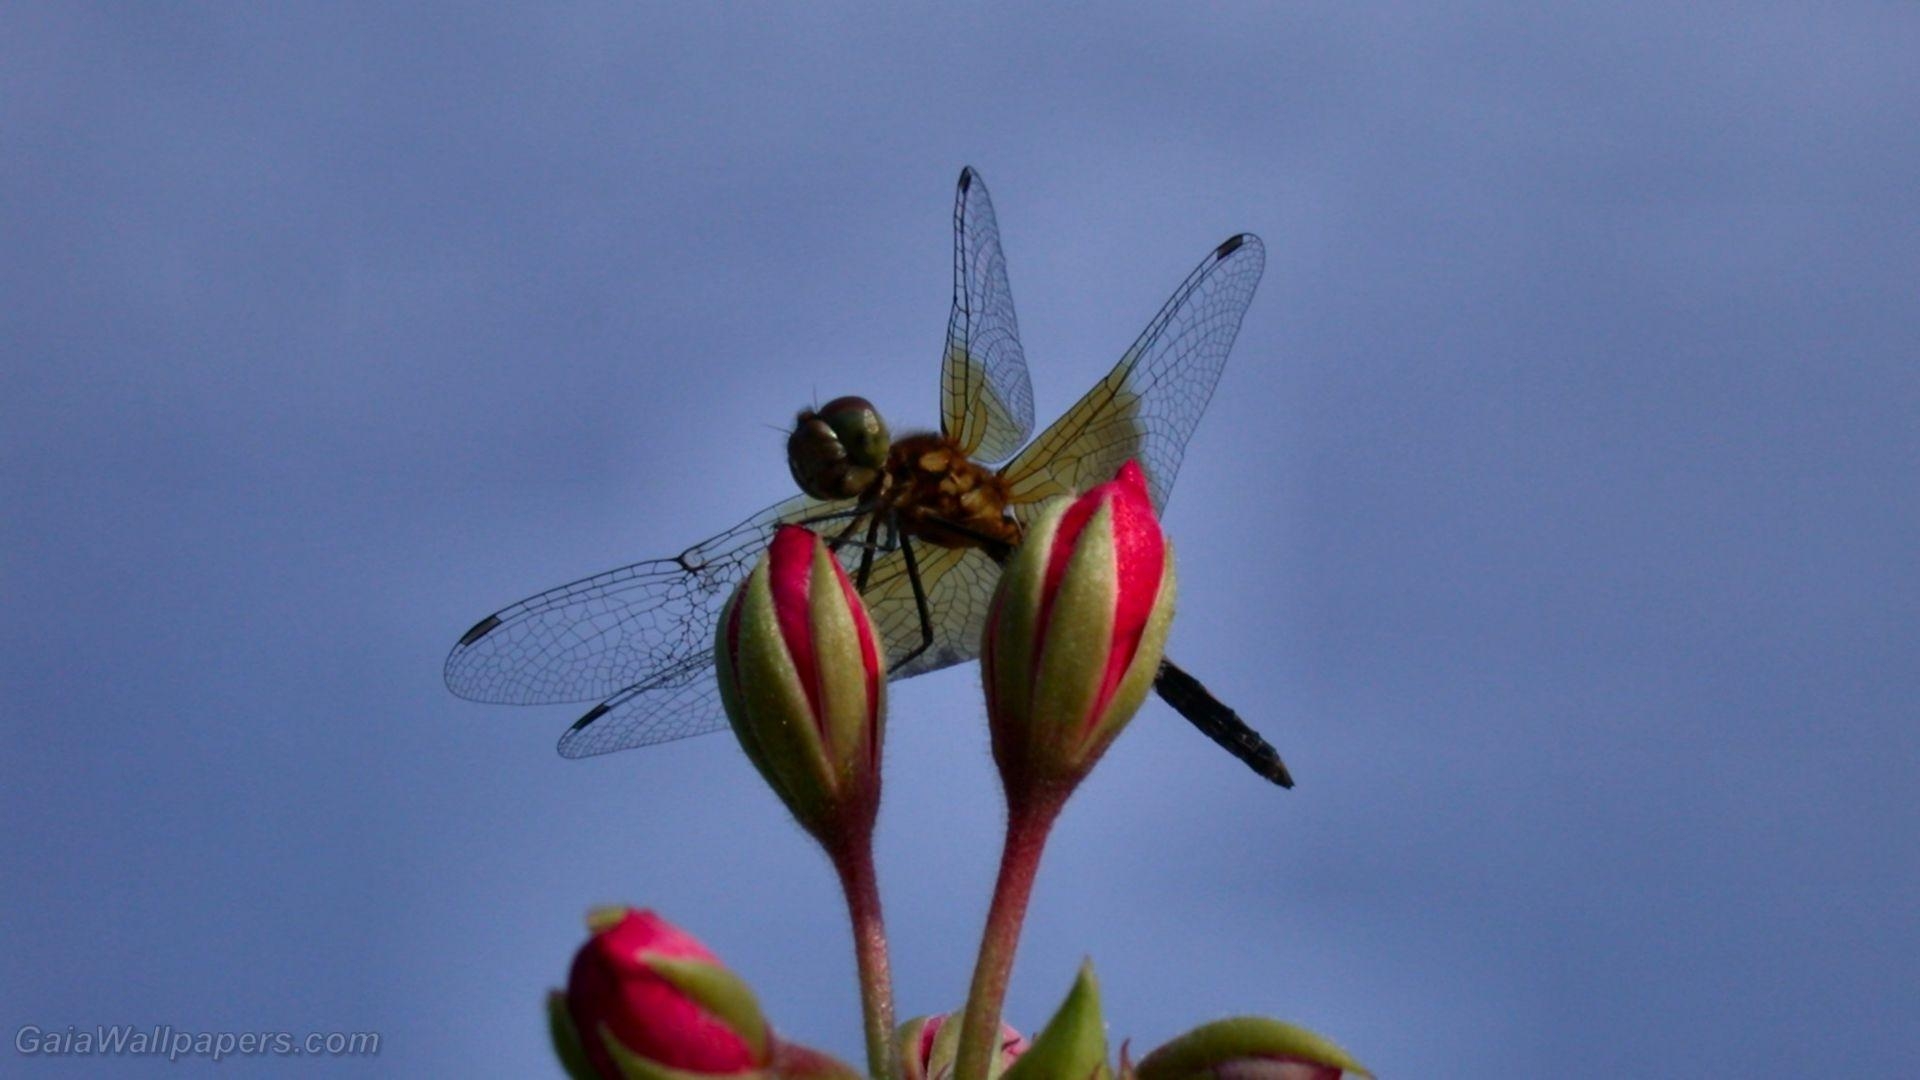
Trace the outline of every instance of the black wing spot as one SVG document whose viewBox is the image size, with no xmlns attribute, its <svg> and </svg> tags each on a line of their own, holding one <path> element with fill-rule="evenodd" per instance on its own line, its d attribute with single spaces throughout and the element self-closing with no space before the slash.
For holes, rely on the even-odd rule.
<svg viewBox="0 0 1920 1080">
<path fill-rule="evenodd" d="M 970 165 L 963 168 L 958 183 L 959 190 L 964 193 L 969 190 L 976 174 Z"/>
<path fill-rule="evenodd" d="M 584 728 L 603 715 L 610 711 L 610 706 L 603 702 L 590 710 L 572 725 L 569 730 L 573 732 L 577 732 Z"/>
<path fill-rule="evenodd" d="M 502 621 L 498 615 L 494 614 L 486 617 L 467 631 L 458 642 L 458 647 L 467 647 L 500 625 Z"/>
<path fill-rule="evenodd" d="M 1215 258 L 1225 258 L 1244 245 L 1250 234 L 1242 234 L 1233 236 L 1221 243 L 1216 249 L 1214 254 Z"/>
</svg>

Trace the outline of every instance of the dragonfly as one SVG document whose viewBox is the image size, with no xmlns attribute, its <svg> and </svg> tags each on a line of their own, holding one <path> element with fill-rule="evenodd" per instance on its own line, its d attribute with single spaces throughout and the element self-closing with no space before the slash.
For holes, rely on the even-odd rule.
<svg viewBox="0 0 1920 1080">
<path fill-rule="evenodd" d="M 975 659 L 1001 564 L 1045 503 L 1107 480 L 1129 458 L 1141 464 L 1156 512 L 1164 510 L 1191 436 L 1207 406 L 1265 266 L 1259 238 L 1242 232 L 1217 245 L 1186 278 L 1112 369 L 1068 411 L 1035 438 L 1032 395 L 993 204 L 977 170 L 962 170 L 956 193 L 953 298 L 939 380 L 940 429 L 891 441 L 877 415 L 879 458 L 862 462 L 822 436 L 825 419 L 851 398 L 801 412 L 789 445 L 789 467 L 804 493 L 777 503 L 669 558 L 646 560 L 549 589 L 485 616 L 462 635 L 444 663 L 445 682 L 456 696 L 487 703 L 534 704 L 598 701 L 558 739 L 562 757 L 583 758 L 705 734 L 728 727 L 712 668 L 715 627 L 722 607 L 782 524 L 835 525 L 834 550 L 856 581 L 887 652 L 890 679 L 908 678 Z M 1170 659 L 1159 670 L 1154 688 L 1174 709 L 1260 775 L 1286 788 L 1293 780 L 1273 746 Z"/>
</svg>

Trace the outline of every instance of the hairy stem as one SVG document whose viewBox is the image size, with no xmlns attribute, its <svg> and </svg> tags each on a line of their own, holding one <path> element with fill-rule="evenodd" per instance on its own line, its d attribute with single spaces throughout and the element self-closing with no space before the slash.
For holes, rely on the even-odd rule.
<svg viewBox="0 0 1920 1080">
<path fill-rule="evenodd" d="M 954 1075 L 956 1080 L 986 1080 L 1000 1041 L 1001 1012 L 1027 907 L 1047 837 L 1064 801 L 1064 796 L 1045 795 L 1011 802 L 1009 809 L 1007 829 L 999 873 L 982 940 L 964 1016 Z"/>
<path fill-rule="evenodd" d="M 860 986 L 869 1072 L 875 1077 L 886 1078 L 894 1075 L 891 1060 L 894 1023 L 890 963 L 870 839 L 843 845 L 845 850 L 832 853 L 832 859 L 846 896 L 852 929 Z"/>
</svg>

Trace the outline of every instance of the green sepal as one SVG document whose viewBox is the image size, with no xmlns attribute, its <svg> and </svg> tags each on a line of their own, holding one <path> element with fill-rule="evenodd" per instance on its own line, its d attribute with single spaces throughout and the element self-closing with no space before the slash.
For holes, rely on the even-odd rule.
<svg viewBox="0 0 1920 1080">
<path fill-rule="evenodd" d="M 927 1056 L 927 1073 L 930 1078 L 951 1077 L 958 1055 L 959 1043 L 963 1028 L 962 1013 L 956 1012 L 948 1015 L 935 1036 Z M 1000 1054 L 998 1048 L 1001 1031 L 997 1023 L 993 1037 L 996 1048 L 989 1065 L 989 1077 L 993 1076 L 999 1069 Z"/>
<path fill-rule="evenodd" d="M 844 571 L 825 543 L 816 543 L 810 573 L 808 616 L 814 651 L 814 673 L 820 698 L 820 712 L 816 717 L 825 785 L 833 804 L 843 804 L 863 789 L 871 787 L 870 768 L 881 748 L 885 721 L 885 645 L 874 637 L 875 657 L 880 667 L 875 685 L 877 700 L 869 700 L 860 616 L 853 608 L 860 603 L 857 592 L 841 585 Z"/>
<path fill-rule="evenodd" d="M 573 1080 L 598 1080 L 587 1059 L 577 1030 L 568 1010 L 564 993 L 555 989 L 549 992 L 546 1001 L 549 1031 L 555 1052 L 568 1076 Z"/>
<path fill-rule="evenodd" d="M 925 1026 L 933 1017 L 920 1015 L 897 1026 L 894 1038 L 895 1060 L 899 1070 L 899 1080 L 927 1080 L 919 1056 L 919 1046 Z"/>
<path fill-rule="evenodd" d="M 1112 653 L 1117 598 L 1120 594 L 1111 500 L 1100 500 L 1067 551 L 1065 567 L 1053 594 L 1047 623 L 1037 627 L 1039 656 L 1032 675 L 1034 685 L 1029 722 L 1034 725 L 1037 760 L 1053 775 L 1077 777 L 1087 770 L 1084 749 L 1098 719 L 1092 711 Z M 1049 566 L 1058 553 L 1047 550 L 1041 566 Z"/>
<path fill-rule="evenodd" d="M 730 970 L 708 962 L 645 955 L 640 961 L 716 1017 L 747 1044 L 756 1060 L 766 1060 L 770 1053 L 768 1025 L 749 986 Z"/>
<path fill-rule="evenodd" d="M 818 835 L 831 810 L 831 769 L 800 676 L 781 632 L 770 583 L 770 558 L 764 555 L 722 613 L 716 632 L 716 672 L 724 705 L 743 750 L 803 828 Z M 737 656 L 726 647 L 728 624 L 739 619 Z"/>
<path fill-rule="evenodd" d="M 1068 502 L 1057 498 L 1046 503 L 1043 510 L 1027 525 L 1025 539 L 1002 569 L 983 642 L 982 676 L 986 686 L 994 755 L 1004 776 L 1010 770 L 1021 775 L 1033 773 L 1039 750 L 1032 703 L 1035 633 L 1045 575 L 1044 552 L 1050 549 Z"/>
<path fill-rule="evenodd" d="M 1079 1080 L 1110 1075 L 1106 1059 L 1106 1035 L 1100 1008 L 1098 986 L 1093 974 L 1091 961 L 1082 964 L 1073 986 L 1060 1007 L 1024 1053 L 1005 1074 L 1005 1080 Z"/>
<path fill-rule="evenodd" d="M 616 926 L 635 910 L 627 905 L 605 905 L 590 909 L 584 920 L 590 934 L 599 934 Z"/>
<path fill-rule="evenodd" d="M 1195 1080 L 1212 1076 L 1214 1067 L 1228 1062 L 1252 1059 L 1292 1058 L 1337 1067 L 1351 1075 L 1369 1078 L 1373 1076 L 1339 1045 L 1305 1028 L 1264 1017 L 1237 1017 L 1205 1024 L 1157 1048 L 1140 1061 L 1137 1070 L 1138 1080 Z"/>
</svg>

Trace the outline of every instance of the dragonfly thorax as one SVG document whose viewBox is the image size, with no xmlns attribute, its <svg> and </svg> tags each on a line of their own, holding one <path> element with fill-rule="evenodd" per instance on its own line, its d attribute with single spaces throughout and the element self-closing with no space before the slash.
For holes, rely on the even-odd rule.
<svg viewBox="0 0 1920 1080">
<path fill-rule="evenodd" d="M 887 458 L 884 483 L 877 496 L 883 510 L 892 512 L 903 534 L 946 548 L 981 548 L 998 560 L 1021 542 L 1021 524 L 1009 512 L 1010 501 L 1007 481 L 995 471 L 971 461 L 955 441 L 939 434 L 908 435 L 894 444 Z"/>
<path fill-rule="evenodd" d="M 889 518 L 903 536 L 946 548 L 981 548 L 998 559 L 1021 541 L 1020 525 L 1009 513 L 1008 484 L 996 471 L 972 462 L 960 442 L 941 434 L 913 434 L 893 443 L 877 409 L 861 397 L 841 397 L 815 410 L 800 411 L 788 444 L 788 462 L 794 479 L 809 496 L 824 500 L 856 499 L 863 509 Z"/>
</svg>

